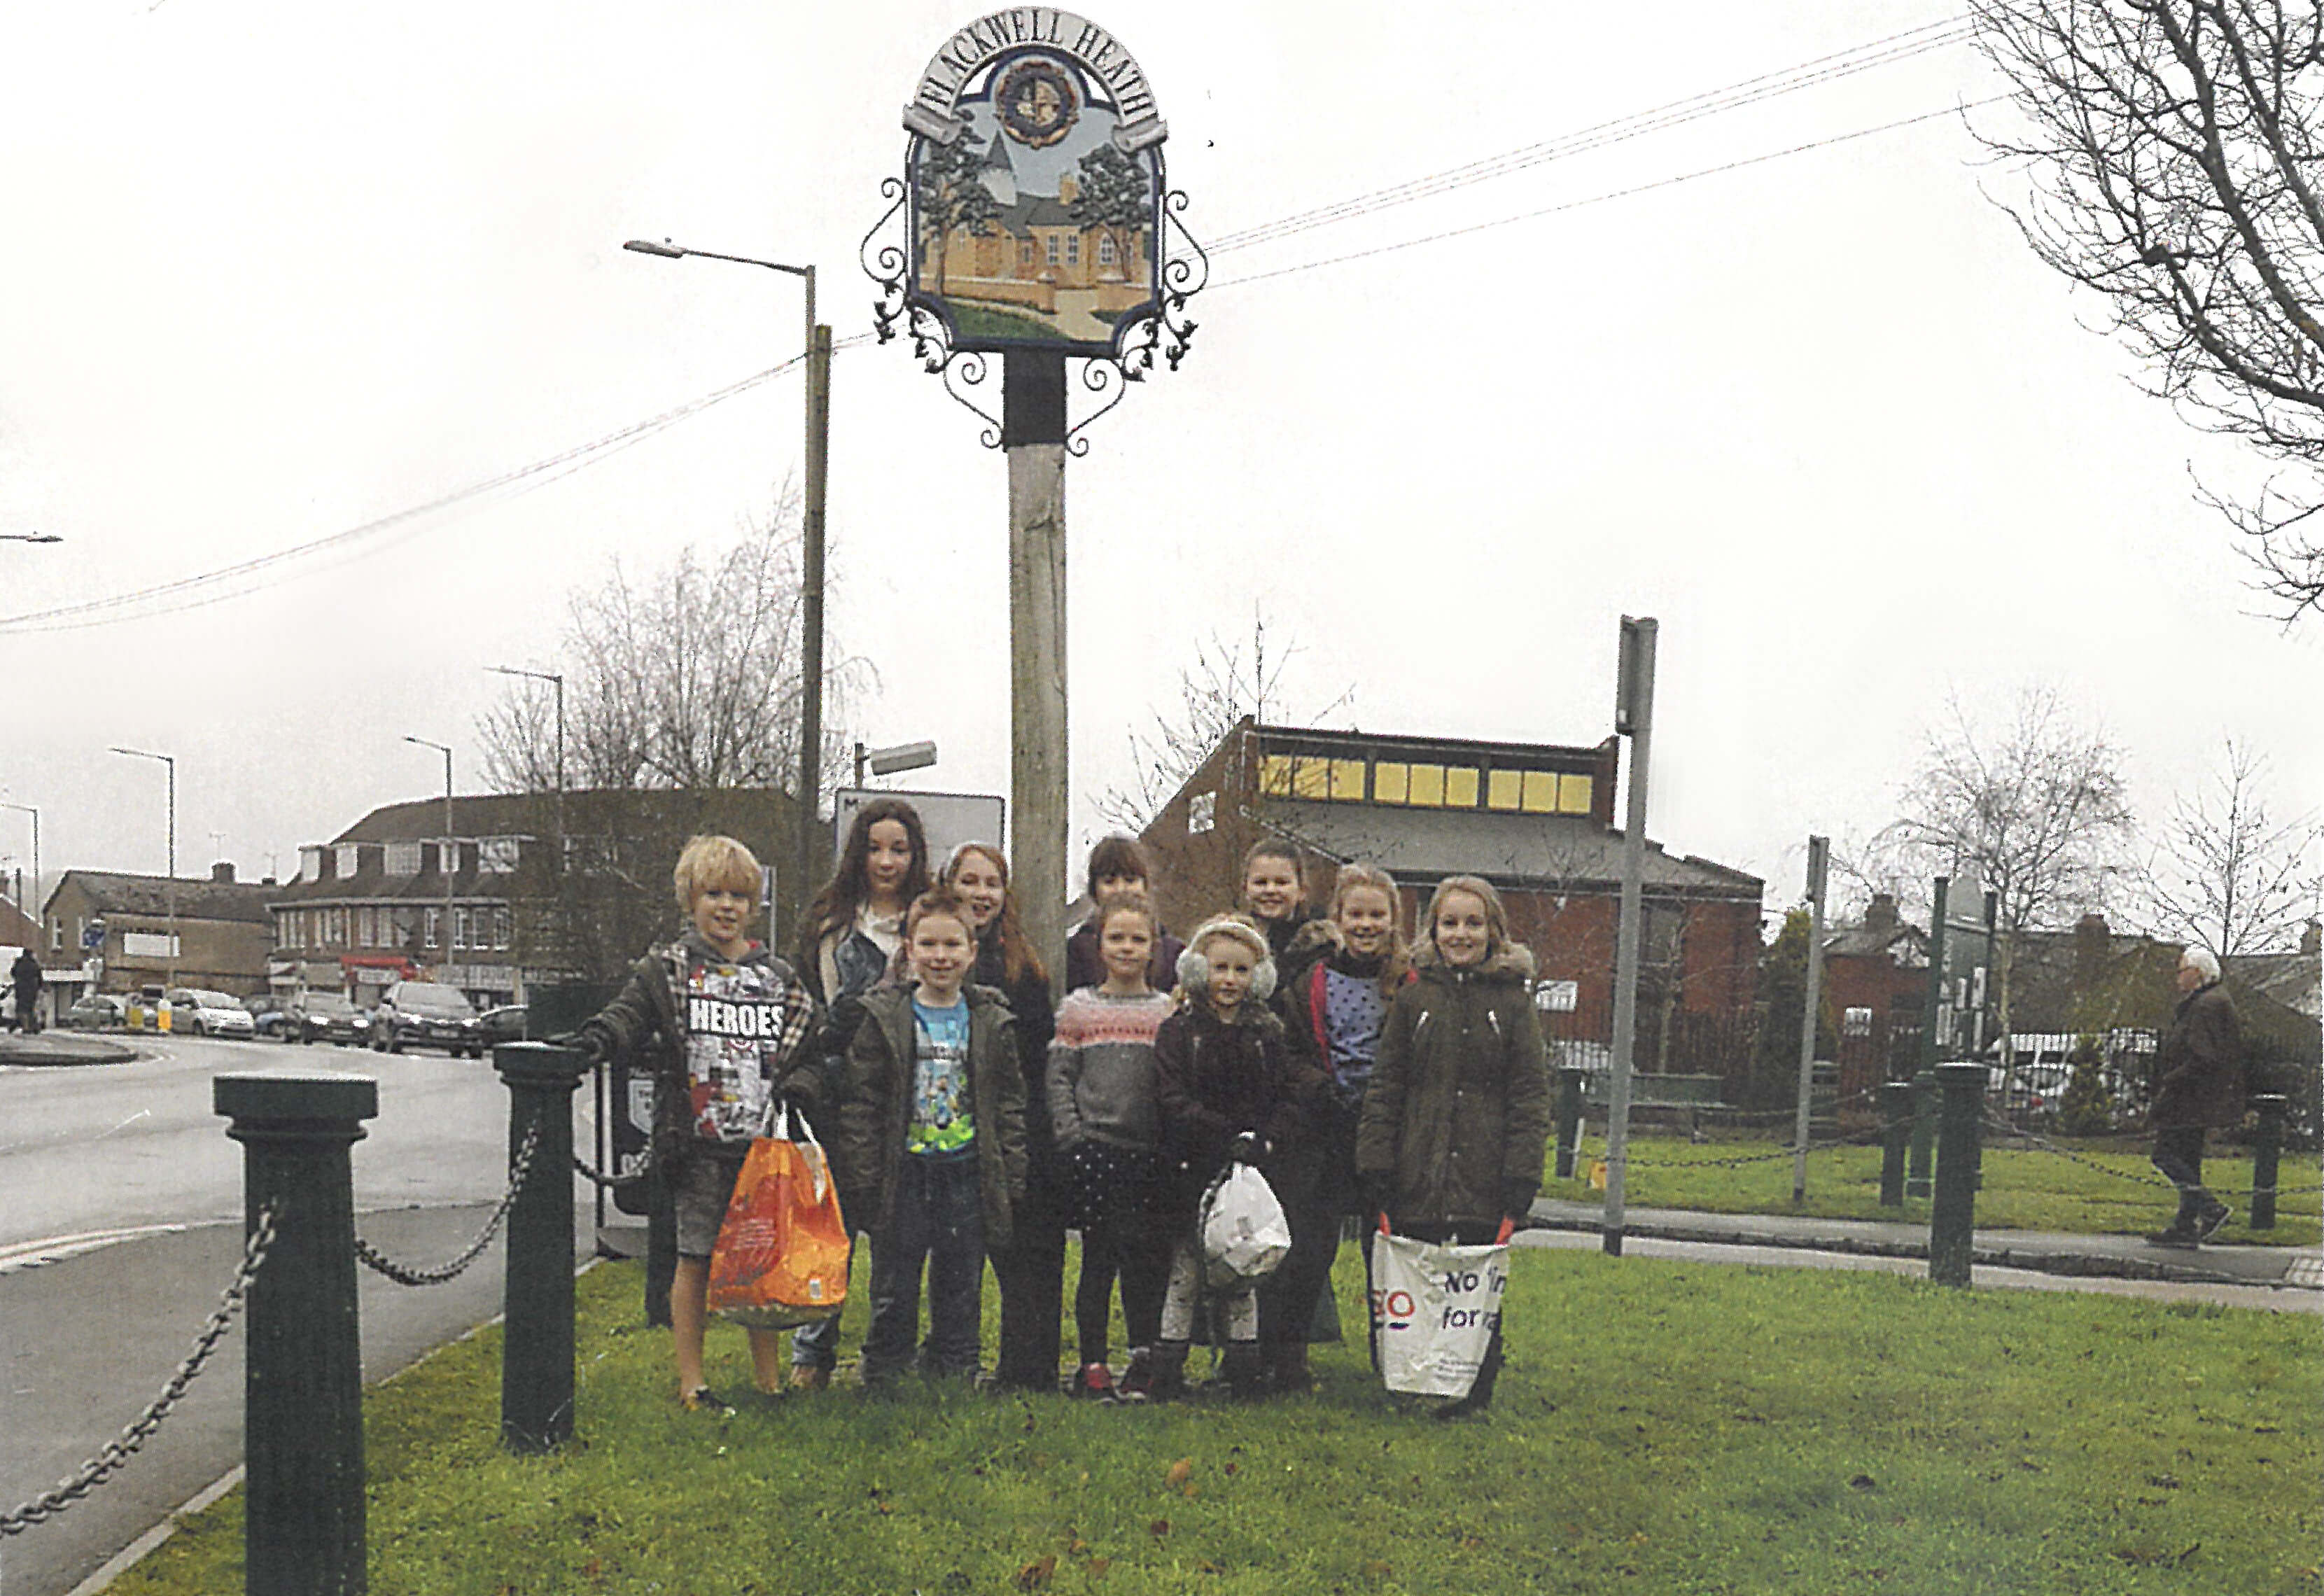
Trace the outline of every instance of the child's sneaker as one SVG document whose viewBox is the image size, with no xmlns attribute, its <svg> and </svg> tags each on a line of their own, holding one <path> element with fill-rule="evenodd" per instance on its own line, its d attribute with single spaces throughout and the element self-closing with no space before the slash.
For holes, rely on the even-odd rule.
<svg viewBox="0 0 2324 1596">
<path fill-rule="evenodd" d="M 1120 1395 L 1108 1365 L 1102 1362 L 1094 1362 L 1084 1366 L 1074 1380 L 1073 1394 L 1077 1397 L 1110 1401 L 1117 1399 Z"/>
<path fill-rule="evenodd" d="M 714 1393 L 706 1387 L 697 1387 L 681 1396 L 681 1406 L 686 1411 L 705 1413 L 721 1418 L 732 1416 L 735 1411 L 733 1406 Z"/>
</svg>

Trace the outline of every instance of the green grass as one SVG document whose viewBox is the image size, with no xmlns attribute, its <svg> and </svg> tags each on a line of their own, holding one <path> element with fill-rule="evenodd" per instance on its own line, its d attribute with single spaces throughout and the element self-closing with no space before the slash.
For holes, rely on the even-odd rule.
<svg viewBox="0 0 2324 1596">
<path fill-rule="evenodd" d="M 947 302 L 962 339 L 1006 339 L 1022 342 L 1065 344 L 1074 341 L 1053 323 L 1032 315 L 954 300 Z"/>
<path fill-rule="evenodd" d="M 1509 1366 L 1489 1419 L 1449 1426 L 1416 1415 L 1379 1390 L 1357 1343 L 1318 1349 L 1319 1393 L 1245 1408 L 1204 1402 L 1133 1410 L 918 1386 L 877 1396 L 852 1388 L 751 1406 L 724 1423 L 677 1409 L 666 1335 L 639 1328 L 637 1266 L 601 1267 L 581 1280 L 579 1436 L 555 1457 L 514 1460 L 496 1447 L 498 1332 L 447 1349 L 368 1399 L 370 1587 L 376 1593 L 700 1592 L 1198 1592 L 1225 1596 L 1462 1591 L 1837 1592 L 2319 1592 L 2324 1525 L 2324 1324 L 2309 1314 L 2272 1315 L 2066 1294 L 1950 1291 L 1904 1278 L 1698 1265 L 1529 1250 L 1517 1254 L 1509 1299 Z M 201 1516 L 113 1587 L 122 1596 L 224 1591 L 240 1588 L 240 1493 Z M 749 1384 L 741 1333 L 719 1326 L 710 1342 L 710 1376 L 730 1391 Z M 1351 1324 L 1361 1271 L 1346 1248 L 1337 1283 Z"/>
<path fill-rule="evenodd" d="M 1729 1213 L 1800 1214 L 1848 1219 L 1927 1222 L 1929 1202 L 1909 1199 L 1902 1208 L 1884 1208 L 1878 1203 L 1881 1150 L 1877 1147 L 1846 1147 L 1810 1151 L 1806 1202 L 1791 1202 L 1793 1160 L 1787 1156 L 1765 1158 L 1733 1168 L 1717 1167 L 1718 1161 L 1778 1151 L 1781 1143 L 1763 1138 L 1720 1139 L 1698 1145 L 1678 1137 L 1633 1137 L 1625 1194 L 1628 1204 Z M 2089 1168 L 2052 1153 L 2035 1149 L 1988 1148 L 1983 1152 L 1975 1222 L 1979 1226 L 2083 1234 L 2145 1234 L 2167 1223 L 2176 1198 L 2167 1187 L 2126 1180 L 2123 1176 L 2155 1176 L 2143 1150 L 2124 1150 L 2116 1143 L 2061 1142 L 2116 1174 Z M 2280 1164 L 2277 1223 L 2270 1231 L 2252 1232 L 2246 1226 L 2252 1167 L 2248 1157 L 2212 1155 L 2204 1161 L 2205 1180 L 2236 1209 L 2236 1218 L 2214 1241 L 2310 1247 L 2319 1241 L 2318 1167 L 2315 1155 L 2284 1155 Z M 1557 1180 L 1552 1157 L 1541 1195 L 1587 1202 L 1600 1199 L 1584 1178 Z M 1589 1162 L 1604 1155 L 1600 1136 L 1586 1138 L 1576 1175 L 1586 1177 Z"/>
</svg>

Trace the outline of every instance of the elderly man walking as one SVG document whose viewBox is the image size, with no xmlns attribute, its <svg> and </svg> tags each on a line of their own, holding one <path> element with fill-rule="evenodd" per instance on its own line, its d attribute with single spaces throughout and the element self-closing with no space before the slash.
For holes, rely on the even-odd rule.
<svg viewBox="0 0 2324 1596">
<path fill-rule="evenodd" d="M 2176 979 L 2181 994 L 2171 1029 L 2160 1046 L 2149 1120 L 2155 1137 L 2150 1161 L 2179 1188 L 2179 1206 L 2172 1224 L 2148 1238 L 2160 1246 L 2193 1246 L 2210 1238 L 2229 1219 L 2232 1211 L 2202 1185 L 2201 1163 L 2206 1129 L 2239 1124 L 2245 1112 L 2244 1059 L 2238 1019 L 2222 985 L 2218 958 L 2201 947 L 2190 947 L 2183 954 Z"/>
</svg>

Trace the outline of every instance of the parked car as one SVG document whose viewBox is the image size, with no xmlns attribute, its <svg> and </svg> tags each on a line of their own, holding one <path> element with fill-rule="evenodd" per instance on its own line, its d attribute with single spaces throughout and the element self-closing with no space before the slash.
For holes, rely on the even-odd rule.
<svg viewBox="0 0 2324 1596">
<path fill-rule="evenodd" d="M 260 1038 L 273 1038 L 284 1037 L 283 1022 L 285 1018 L 282 1004 L 269 993 L 242 999 L 243 1005 L 252 1014 L 255 1034 Z"/>
<path fill-rule="evenodd" d="M 528 1008 L 521 1004 L 499 1006 L 486 1010 L 477 1019 L 478 1031 L 484 1045 L 488 1047 L 506 1043 L 529 1039 Z"/>
<path fill-rule="evenodd" d="M 370 1044 L 372 1017 L 341 994 L 325 992 L 311 992 L 289 1006 L 284 1014 L 284 1039 L 308 1046 L 319 1040 L 333 1044 L 361 1047 Z"/>
<path fill-rule="evenodd" d="M 386 991 L 372 1020 L 370 1041 L 375 1051 L 398 1052 L 415 1047 L 441 1047 L 452 1056 L 483 1056 L 484 1043 L 479 1033 L 475 1011 L 465 993 L 455 988 L 437 983 L 406 980 L 394 983 Z"/>
<path fill-rule="evenodd" d="M 122 1029 L 126 1023 L 126 1003 L 123 998 L 111 994 L 89 993 L 75 1002 L 68 1011 L 65 1023 L 68 1029 L 82 1030 L 106 1030 Z"/>
<path fill-rule="evenodd" d="M 254 1038 L 256 1031 L 254 1018 L 240 1000 L 222 992 L 202 989 L 173 989 L 168 995 L 172 1011 L 172 1033 L 199 1037 Z"/>
</svg>

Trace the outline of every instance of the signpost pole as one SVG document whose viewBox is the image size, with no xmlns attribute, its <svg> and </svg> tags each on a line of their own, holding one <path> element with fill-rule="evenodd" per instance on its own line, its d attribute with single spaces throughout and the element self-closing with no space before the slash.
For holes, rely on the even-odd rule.
<svg viewBox="0 0 2324 1596">
<path fill-rule="evenodd" d="M 1626 1165 L 1643 906 L 1643 872 L 1657 623 L 1652 618 L 1622 617 L 1616 731 L 1630 735 L 1631 743 L 1618 942 L 1608 1136 L 1607 1178 L 1600 1244 L 1608 1255 L 1619 1257 L 1623 1247 Z"/>
<path fill-rule="evenodd" d="M 1807 887 L 1811 908 L 1811 922 L 1806 966 L 1796 1104 L 1793 1195 L 1794 1204 L 1804 1202 L 1806 1184 L 1806 1158 L 1811 1131 L 1812 1075 L 1822 969 L 1823 918 L 1828 869 L 1828 838 L 1812 835 L 1809 840 Z"/>
<path fill-rule="evenodd" d="M 1051 951 L 1062 946 L 1067 875 L 1068 780 L 1065 468 L 1065 361 L 1062 354 L 1010 350 L 1004 355 L 1001 442 L 1007 459 L 1010 513 L 1010 598 L 1011 626 L 1011 873 L 1027 936 L 1036 947 Z M 1062 980 L 1062 964 L 1053 962 L 1052 989 Z"/>
<path fill-rule="evenodd" d="M 1950 879 L 1941 875 L 1934 880 L 1929 949 L 1930 973 L 1919 1069 L 1914 1077 L 1914 1107 L 1905 1193 L 1907 1197 L 1926 1198 L 1932 1195 L 1932 1162 L 1937 1116 L 1937 1064 L 1944 1056 L 1946 1039 L 1943 1035 L 1947 1018 L 1945 945 Z"/>
</svg>

